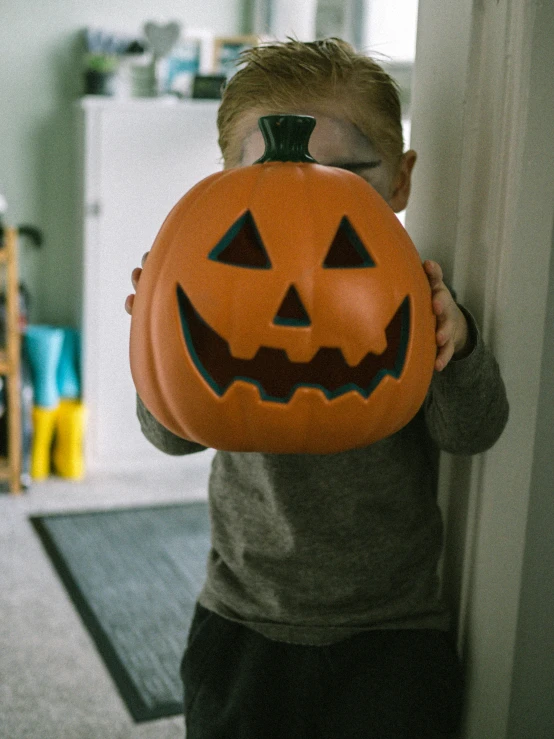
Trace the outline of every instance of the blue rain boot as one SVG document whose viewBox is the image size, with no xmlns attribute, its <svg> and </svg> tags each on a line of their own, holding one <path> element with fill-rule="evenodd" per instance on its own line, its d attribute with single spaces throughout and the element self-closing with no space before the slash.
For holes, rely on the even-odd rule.
<svg viewBox="0 0 554 739">
<path fill-rule="evenodd" d="M 58 367 L 64 340 L 64 329 L 45 325 L 30 325 L 26 328 L 24 339 L 33 377 L 34 393 L 34 405 L 43 408 L 56 408 L 59 404 L 60 397 L 58 389 L 57 379 Z"/>
<path fill-rule="evenodd" d="M 57 371 L 57 381 L 58 391 L 61 398 L 72 399 L 79 399 L 81 391 L 79 373 L 80 359 L 80 339 L 79 332 L 75 329 L 63 327 L 64 338 Z"/>
</svg>

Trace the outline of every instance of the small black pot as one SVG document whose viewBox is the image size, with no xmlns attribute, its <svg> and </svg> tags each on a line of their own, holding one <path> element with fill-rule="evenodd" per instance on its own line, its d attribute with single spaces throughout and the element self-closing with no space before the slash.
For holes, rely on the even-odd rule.
<svg viewBox="0 0 554 739">
<path fill-rule="evenodd" d="M 115 86 L 116 72 L 100 72 L 96 70 L 86 70 L 84 74 L 85 95 L 100 95 L 111 96 L 115 94 Z"/>
</svg>

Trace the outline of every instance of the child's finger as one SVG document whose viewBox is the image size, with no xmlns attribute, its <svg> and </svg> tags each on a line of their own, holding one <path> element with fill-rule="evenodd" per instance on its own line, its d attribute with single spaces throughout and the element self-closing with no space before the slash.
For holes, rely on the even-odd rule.
<svg viewBox="0 0 554 739">
<path fill-rule="evenodd" d="M 147 252 L 143 254 L 141 261 L 141 266 L 144 267 L 144 265 L 148 256 L 149 252 Z"/>
<path fill-rule="evenodd" d="M 428 276 L 432 291 L 441 285 L 443 278 L 442 270 L 439 264 L 431 260 L 426 260 L 423 265 L 425 271 Z"/>
<path fill-rule="evenodd" d="M 134 301 L 134 295 L 128 295 L 125 301 L 125 309 L 128 314 L 131 315 Z"/>
<path fill-rule="evenodd" d="M 135 290 L 136 290 L 139 279 L 142 272 L 142 268 L 138 267 L 134 269 L 133 269 L 131 277 L 132 279 L 132 283 Z"/>
<path fill-rule="evenodd" d="M 444 313 L 446 307 L 444 299 L 440 294 L 433 295 L 432 306 L 434 314 L 438 317 Z"/>
<path fill-rule="evenodd" d="M 442 346 L 453 337 L 454 329 L 455 329 L 454 322 L 451 315 L 448 311 L 442 311 L 437 317 L 436 335 L 437 345 Z"/>
<path fill-rule="evenodd" d="M 446 287 L 442 286 L 434 291 L 432 297 L 432 303 L 433 311 L 437 317 L 447 312 L 452 302 L 452 298 L 450 293 Z"/>
<path fill-rule="evenodd" d="M 448 325 L 444 325 L 439 328 L 436 334 L 436 340 L 437 346 L 441 347 L 445 346 L 447 342 L 451 339 L 452 333 Z"/>
<path fill-rule="evenodd" d="M 440 348 L 437 354 L 435 365 L 435 369 L 440 372 L 445 368 L 452 358 L 454 352 L 453 349 L 453 345 L 452 341 L 448 341 L 445 345 Z"/>
</svg>

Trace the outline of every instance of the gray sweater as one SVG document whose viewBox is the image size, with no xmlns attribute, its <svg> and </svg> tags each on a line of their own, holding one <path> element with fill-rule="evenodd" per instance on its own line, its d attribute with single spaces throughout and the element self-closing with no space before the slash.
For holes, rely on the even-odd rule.
<svg viewBox="0 0 554 739">
<path fill-rule="evenodd" d="M 449 628 L 449 613 L 439 597 L 438 562 L 442 547 L 442 520 L 436 500 L 436 487 L 439 449 L 466 456 L 486 451 L 499 438 L 508 418 L 508 403 L 497 363 L 484 344 L 471 318 L 474 348 L 467 358 L 451 362 L 442 373 L 435 373 L 425 403 L 414 419 L 399 432 L 368 447 L 329 455 L 305 455 L 217 452 L 213 460 L 209 486 L 212 546 L 207 565 L 207 577 L 199 599 L 202 605 L 226 618 L 238 621 L 274 640 L 313 645 L 329 644 L 368 629 Z M 177 437 L 157 422 L 138 399 L 138 414 L 143 433 L 159 450 L 176 455 L 202 451 L 205 447 Z"/>
</svg>

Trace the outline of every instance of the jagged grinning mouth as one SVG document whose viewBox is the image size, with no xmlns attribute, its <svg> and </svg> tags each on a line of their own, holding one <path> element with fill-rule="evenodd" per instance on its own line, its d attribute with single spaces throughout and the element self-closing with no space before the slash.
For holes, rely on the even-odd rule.
<svg viewBox="0 0 554 739">
<path fill-rule="evenodd" d="M 410 297 L 405 298 L 386 328 L 387 348 L 379 356 L 370 352 L 354 368 L 348 365 L 340 349 L 321 347 L 310 362 L 291 362 L 284 350 L 262 346 L 251 360 L 238 359 L 232 356 L 227 342 L 209 326 L 197 312 L 181 286 L 177 284 L 177 297 L 183 334 L 190 357 L 205 380 L 218 396 L 222 396 L 234 381 L 241 380 L 257 385 L 262 400 L 281 402 L 288 402 L 299 387 L 319 388 L 330 400 L 353 391 L 367 398 L 387 374 L 399 379 L 403 369 L 410 331 Z"/>
</svg>

